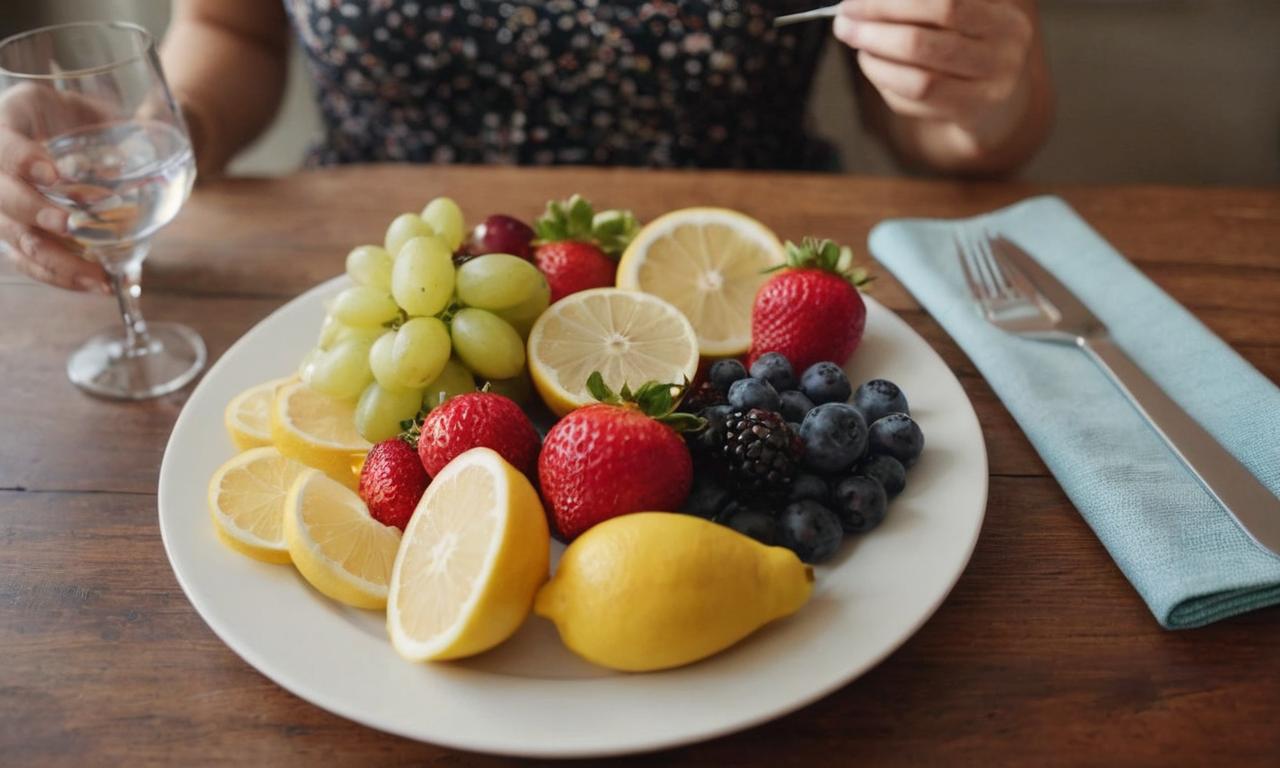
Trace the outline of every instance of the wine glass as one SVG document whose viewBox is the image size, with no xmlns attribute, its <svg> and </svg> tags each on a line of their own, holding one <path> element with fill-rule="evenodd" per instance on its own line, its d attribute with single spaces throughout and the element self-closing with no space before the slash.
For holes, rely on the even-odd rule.
<svg viewBox="0 0 1280 768">
<path fill-rule="evenodd" d="M 138 400 L 170 393 L 190 382 L 204 366 L 207 351 L 201 337 L 190 328 L 174 323 L 146 323 L 139 306 L 141 268 L 154 234 L 174 218 L 190 193 L 195 177 L 195 164 L 186 126 L 165 82 L 152 35 L 139 26 L 120 22 L 85 22 L 41 28 L 0 40 L 0 97 L 29 137 L 43 143 L 54 159 L 59 178 L 55 184 L 36 187 L 47 199 L 69 212 L 68 235 L 89 258 L 103 265 L 116 297 L 123 325 L 97 334 L 72 354 L 67 365 L 68 377 L 79 387 L 98 396 Z"/>
</svg>

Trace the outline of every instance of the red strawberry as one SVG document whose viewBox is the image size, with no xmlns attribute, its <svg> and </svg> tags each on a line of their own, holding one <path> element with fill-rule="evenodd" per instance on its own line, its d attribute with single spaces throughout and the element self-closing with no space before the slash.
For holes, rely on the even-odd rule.
<svg viewBox="0 0 1280 768">
<path fill-rule="evenodd" d="M 567 295 L 588 289 L 611 286 L 615 283 L 616 263 L 610 259 L 596 246 L 590 243 L 575 241 L 563 241 L 539 245 L 535 251 L 535 263 L 545 276 L 551 291 L 550 299 L 553 303 Z"/>
<path fill-rule="evenodd" d="M 528 418 L 517 404 L 509 398 L 489 392 L 475 392 L 455 396 L 430 412 L 422 424 L 418 438 L 418 453 L 423 467 L 432 478 L 456 456 L 472 448 L 481 446 L 491 448 L 528 477 L 534 478 L 540 443 L 539 436 Z"/>
<path fill-rule="evenodd" d="M 864 332 L 866 309 L 857 287 L 867 281 L 864 270 L 842 271 L 842 263 L 852 259 L 849 251 L 828 240 L 805 239 L 800 246 L 787 242 L 787 267 L 762 286 L 755 297 L 752 313 L 752 347 L 747 360 L 748 366 L 766 352 L 779 352 L 789 360 L 797 374 L 819 361 L 830 361 L 842 366 L 858 347 Z"/>
<path fill-rule="evenodd" d="M 569 541 L 603 520 L 634 512 L 675 510 L 684 502 L 692 483 L 692 460 L 679 431 L 703 423 L 693 416 L 673 412 L 679 387 L 650 382 L 633 394 L 624 386 L 620 397 L 609 390 L 598 372 L 592 374 L 587 386 L 601 403 L 577 409 L 559 421 L 548 433 L 538 463 L 540 485 L 556 528 Z"/>
<path fill-rule="evenodd" d="M 552 303 L 569 294 L 592 288 L 612 286 L 615 282 L 617 257 L 628 244 L 638 229 L 638 222 L 629 211 L 609 210 L 596 214 L 590 203 L 577 194 L 563 202 L 550 201 L 546 213 L 535 223 L 534 262 L 548 279 Z"/>
<path fill-rule="evenodd" d="M 359 494 L 366 504 L 372 517 L 385 525 L 394 526 L 403 531 L 429 483 L 429 479 L 415 450 L 407 441 L 400 438 L 392 438 L 376 444 L 368 453 L 361 471 L 359 486 Z"/>
</svg>

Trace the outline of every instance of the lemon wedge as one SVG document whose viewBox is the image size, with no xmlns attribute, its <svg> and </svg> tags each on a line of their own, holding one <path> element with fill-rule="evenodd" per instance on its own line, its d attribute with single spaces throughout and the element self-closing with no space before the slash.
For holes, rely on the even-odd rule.
<svg viewBox="0 0 1280 768">
<path fill-rule="evenodd" d="M 283 513 L 286 494 L 297 476 L 307 470 L 304 466 L 283 456 L 274 447 L 252 448 L 232 458 L 215 471 L 208 487 L 208 505 L 217 534 L 224 543 L 239 552 L 264 562 L 287 563 L 291 560 L 283 534 Z"/>
<path fill-rule="evenodd" d="M 671 304 L 651 294 L 612 288 L 598 288 L 571 294 L 550 306 L 532 327 L 528 342 L 528 368 L 537 390 L 550 409 L 560 416 L 594 401 L 585 384 L 592 371 L 600 371 L 606 383 L 617 392 L 626 383 L 634 390 L 650 380 L 675 384 L 694 379 L 699 359 L 698 338 L 688 319 Z"/>
<path fill-rule="evenodd" d="M 526 477 L 489 448 L 474 448 L 456 457 L 433 479 L 405 531 L 391 576 L 387 607 L 387 627 L 394 647 L 404 658 L 415 661 L 454 659 L 474 655 L 499 644 L 517 630 L 530 611 L 536 591 L 549 577 L 549 533 L 541 501 Z"/>
<path fill-rule="evenodd" d="M 317 470 L 309 469 L 301 473 L 290 489 L 283 508 L 284 536 L 290 556 L 302 576 L 320 592 L 340 602 L 360 608 L 381 609 L 386 605 L 388 584 L 401 535 L 396 528 L 384 525 L 371 517 L 364 503 L 355 492 Z"/>
<path fill-rule="evenodd" d="M 283 455 L 320 470 L 352 488 L 358 484 L 357 468 L 372 445 L 357 433 L 354 417 L 354 403 L 335 399 L 319 394 L 299 381 L 283 385 L 276 390 L 271 410 L 271 442 Z"/>
<path fill-rule="evenodd" d="M 252 448 L 271 445 L 271 408 L 276 388 L 291 380 L 291 378 L 281 378 L 259 384 L 240 393 L 229 402 L 224 412 L 224 423 L 233 443 L 239 451 L 246 451 Z"/>
<path fill-rule="evenodd" d="M 749 350 L 751 339 L 751 310 L 758 288 L 769 278 L 765 271 L 784 262 L 785 250 L 774 233 L 753 218 L 729 209 L 703 207 L 676 210 L 651 221 L 640 231 L 623 254 L 617 270 L 617 286 L 622 289 L 641 291 L 660 297 L 678 308 L 697 330 L 699 349 L 705 357 L 737 356 Z"/>
</svg>

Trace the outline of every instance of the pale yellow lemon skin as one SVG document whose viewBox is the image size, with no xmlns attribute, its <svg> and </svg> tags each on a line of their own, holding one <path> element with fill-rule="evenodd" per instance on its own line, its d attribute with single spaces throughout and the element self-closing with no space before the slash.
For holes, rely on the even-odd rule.
<svg viewBox="0 0 1280 768">
<path fill-rule="evenodd" d="M 242 554 L 267 563 L 282 564 L 292 562 L 281 531 L 284 502 L 291 479 L 305 468 L 284 457 L 271 446 L 260 446 L 240 453 L 220 466 L 211 477 L 207 492 L 207 506 L 213 526 L 219 540 L 228 547 Z M 246 483 L 256 496 L 250 503 L 257 509 L 267 496 L 267 509 L 274 508 L 280 517 L 272 527 L 276 533 L 269 541 L 250 531 L 229 530 L 228 526 L 235 528 L 238 524 L 232 520 L 238 510 L 234 508 L 224 508 L 224 495 L 229 490 L 223 486 L 229 475 L 245 472 L 247 467 L 256 466 L 260 474 L 266 464 L 282 483 L 278 488 L 273 489 L 239 475 L 225 500 L 230 505 L 245 502 Z"/>
<path fill-rule="evenodd" d="M 554 622 L 565 645 L 587 661 L 616 670 L 642 672 L 681 666 L 706 658 L 737 643 L 767 623 L 800 610 L 812 593 L 812 571 L 787 549 L 762 545 L 728 528 L 694 516 L 661 512 L 646 512 L 617 517 L 591 528 L 566 548 L 553 579 L 537 595 L 534 611 Z"/>
</svg>

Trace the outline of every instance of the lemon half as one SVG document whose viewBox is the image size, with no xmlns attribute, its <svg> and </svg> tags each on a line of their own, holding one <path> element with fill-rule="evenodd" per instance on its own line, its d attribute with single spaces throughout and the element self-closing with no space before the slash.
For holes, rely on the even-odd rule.
<svg viewBox="0 0 1280 768">
<path fill-rule="evenodd" d="M 531 328 L 528 344 L 528 368 L 536 388 L 551 410 L 559 416 L 594 401 L 585 384 L 592 371 L 600 371 L 606 383 L 617 392 L 626 383 L 634 390 L 650 380 L 675 384 L 695 378 L 699 357 L 697 336 L 688 319 L 670 303 L 650 294 L 613 288 L 598 288 L 572 294 L 551 305 Z"/>
<path fill-rule="evenodd" d="M 550 538 L 544 512 L 535 490 L 526 477 L 489 448 L 474 448 L 456 457 L 433 479 L 405 530 L 392 574 L 387 606 L 387 626 L 394 648 L 405 658 L 416 661 L 453 659 L 473 655 L 497 645 L 516 631 L 529 613 L 536 591 L 548 579 Z"/>
<path fill-rule="evenodd" d="M 701 207 L 672 211 L 647 224 L 636 236 L 620 260 L 617 273 L 617 287 L 654 294 L 675 306 L 687 317 L 697 331 L 700 352 L 709 357 L 735 356 L 747 352 L 751 341 L 751 310 L 757 290 L 769 277 L 765 271 L 783 263 L 786 254 L 774 232 L 750 217 L 729 209 Z"/>
</svg>

